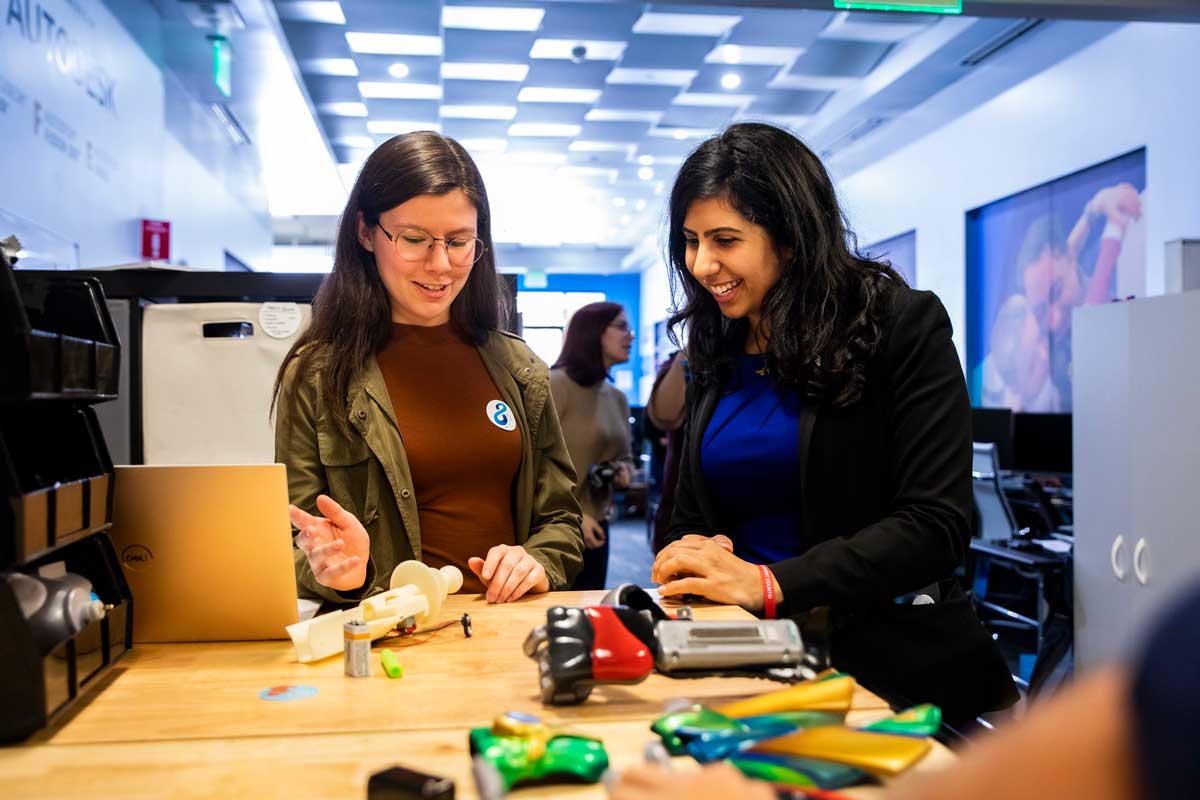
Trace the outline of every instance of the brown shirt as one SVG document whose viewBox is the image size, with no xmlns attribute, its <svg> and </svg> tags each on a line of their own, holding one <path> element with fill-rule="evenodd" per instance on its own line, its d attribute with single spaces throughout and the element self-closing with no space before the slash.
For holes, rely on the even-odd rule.
<svg viewBox="0 0 1200 800">
<path fill-rule="evenodd" d="M 427 327 L 393 324 L 392 336 L 377 358 L 397 420 L 413 480 L 421 537 L 422 560 L 433 568 L 451 564 L 463 571 L 464 591 L 483 591 L 480 582 L 466 564 L 471 556 L 485 557 L 489 549 L 498 544 L 515 544 L 512 489 L 522 455 L 522 434 L 504 403 L 477 350 L 458 336 L 449 325 Z"/>
<path fill-rule="evenodd" d="M 591 486 L 587 480 L 590 465 L 619 459 L 632 466 L 628 402 L 623 392 L 603 379 L 590 387 L 581 386 L 569 377 L 564 369 L 558 368 L 550 371 L 551 389 L 565 439 L 576 473 L 575 495 L 580 502 L 583 512 L 600 522 L 607 518 L 612 504 L 613 491 L 611 486 L 600 489 Z"/>
</svg>

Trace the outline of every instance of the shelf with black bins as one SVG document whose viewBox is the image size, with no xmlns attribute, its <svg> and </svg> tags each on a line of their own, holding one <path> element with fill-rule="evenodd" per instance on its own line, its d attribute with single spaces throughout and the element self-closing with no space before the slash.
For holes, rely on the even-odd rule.
<svg viewBox="0 0 1200 800">
<path fill-rule="evenodd" d="M 0 506 L 0 709 L 0 742 L 20 741 L 64 714 L 77 700 L 104 683 L 101 678 L 132 646 L 132 599 L 107 532 L 112 520 L 113 467 L 91 404 L 116 398 L 120 346 L 98 281 L 69 273 L 30 276 L 14 271 L 0 253 L 0 492 L 5 500 Z"/>
</svg>

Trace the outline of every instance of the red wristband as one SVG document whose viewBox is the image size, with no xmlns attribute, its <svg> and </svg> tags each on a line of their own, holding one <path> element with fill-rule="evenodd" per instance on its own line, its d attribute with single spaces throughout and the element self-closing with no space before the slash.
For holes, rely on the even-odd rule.
<svg viewBox="0 0 1200 800">
<path fill-rule="evenodd" d="M 764 602 L 763 613 L 764 618 L 769 619 L 774 619 L 776 615 L 776 597 L 772 573 L 768 567 L 760 564 L 758 567 L 760 571 L 762 581 L 763 597 Z"/>
</svg>

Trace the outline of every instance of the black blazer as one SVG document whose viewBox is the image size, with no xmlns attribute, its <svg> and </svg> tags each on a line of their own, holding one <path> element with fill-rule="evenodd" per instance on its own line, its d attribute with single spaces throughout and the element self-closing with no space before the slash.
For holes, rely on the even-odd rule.
<svg viewBox="0 0 1200 800">
<path fill-rule="evenodd" d="M 938 702 L 949 719 L 963 719 L 1011 705 L 1018 696 L 1005 663 L 953 577 L 968 548 L 973 501 L 970 472 L 972 454 L 969 400 L 947 313 L 935 294 L 898 288 L 887 312 L 880 348 L 868 366 L 862 398 L 850 408 L 836 409 L 815 399 L 804 401 L 800 421 L 801 467 L 796 486 L 803 500 L 803 535 L 808 547 L 801 556 L 770 564 L 784 595 L 779 615 L 799 613 L 820 606 L 830 606 L 835 627 L 831 644 L 833 663 L 895 703 Z M 712 535 L 728 530 L 732 520 L 717 509 L 705 484 L 700 461 L 701 439 L 724 390 L 721 386 L 691 388 L 670 540 L 692 533 Z M 925 590 L 939 601 L 933 605 L 896 604 L 896 597 Z"/>
</svg>

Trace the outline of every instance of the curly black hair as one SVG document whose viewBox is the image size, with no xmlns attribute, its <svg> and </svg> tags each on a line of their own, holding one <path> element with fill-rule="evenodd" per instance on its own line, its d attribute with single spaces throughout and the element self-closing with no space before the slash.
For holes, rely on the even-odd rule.
<svg viewBox="0 0 1200 800">
<path fill-rule="evenodd" d="M 766 331 L 765 366 L 777 388 L 800 388 L 807 396 L 825 399 L 837 408 L 855 404 L 864 392 L 866 365 L 880 347 L 883 318 L 896 288 L 907 284 L 889 263 L 870 259 L 859 252 L 856 237 L 849 228 L 827 172 L 817 156 L 789 131 L 761 123 L 738 123 L 698 146 L 681 165 L 670 195 L 667 253 L 673 296 L 680 300 L 669 323 L 675 343 L 681 341 L 680 330 L 686 328 L 690 368 L 698 384 L 724 383 L 732 373 L 734 359 L 748 337 L 747 319 L 726 320 L 711 293 L 686 268 L 683 223 L 689 207 L 701 199 L 722 198 L 748 221 L 765 228 L 780 259 L 781 276 L 762 299 L 760 331 Z"/>
</svg>

